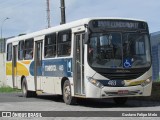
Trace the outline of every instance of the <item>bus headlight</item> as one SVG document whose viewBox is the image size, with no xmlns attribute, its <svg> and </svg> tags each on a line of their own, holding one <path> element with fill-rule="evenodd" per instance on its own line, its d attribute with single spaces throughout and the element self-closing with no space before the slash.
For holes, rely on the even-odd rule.
<svg viewBox="0 0 160 120">
<path fill-rule="evenodd" d="M 91 77 L 87 77 L 88 81 L 97 87 L 102 88 L 104 87 L 103 84 L 101 84 L 98 80 L 94 79 Z"/>
<path fill-rule="evenodd" d="M 141 85 L 143 87 L 147 85 L 151 82 L 151 78 L 148 78 L 148 79 L 144 81 Z"/>
</svg>

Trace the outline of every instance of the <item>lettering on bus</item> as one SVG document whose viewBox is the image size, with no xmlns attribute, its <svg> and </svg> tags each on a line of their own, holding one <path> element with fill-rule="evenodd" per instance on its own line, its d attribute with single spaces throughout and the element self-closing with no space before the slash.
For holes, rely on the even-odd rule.
<svg viewBox="0 0 160 120">
<path fill-rule="evenodd" d="M 64 69 L 63 65 L 59 65 L 59 70 L 61 71 L 65 70 Z"/>
<path fill-rule="evenodd" d="M 47 72 L 52 71 L 57 71 L 58 68 L 59 71 L 63 71 L 64 70 L 64 66 L 63 65 L 59 65 L 58 67 L 55 65 L 49 65 L 45 66 L 45 71 L 49 71 Z"/>
<path fill-rule="evenodd" d="M 93 27 L 96 28 L 120 28 L 135 29 L 146 29 L 146 24 L 142 22 L 138 22 L 137 20 L 137 22 L 133 21 L 116 21 L 114 20 L 110 21 L 101 20 L 97 21 L 93 21 Z"/>
<path fill-rule="evenodd" d="M 57 71 L 56 65 L 47 65 L 49 66 L 45 66 L 45 71 Z"/>
<path fill-rule="evenodd" d="M 98 23 L 98 27 L 104 27 L 102 26 L 113 28 L 118 28 L 116 27 L 121 28 L 138 28 L 138 23 L 128 22 L 117 22 L 119 21 L 115 22 L 103 21 L 99 22 Z"/>
</svg>

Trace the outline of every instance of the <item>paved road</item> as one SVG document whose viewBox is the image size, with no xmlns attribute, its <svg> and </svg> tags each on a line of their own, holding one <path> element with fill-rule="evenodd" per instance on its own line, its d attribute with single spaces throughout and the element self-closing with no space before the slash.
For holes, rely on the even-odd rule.
<svg viewBox="0 0 160 120">
<path fill-rule="evenodd" d="M 124 105 L 117 105 L 110 99 L 101 100 L 91 99 L 83 99 L 78 102 L 78 104 L 74 105 L 67 105 L 60 99 L 55 96 L 39 96 L 36 98 L 24 98 L 21 93 L 8 93 L 6 94 L 0 94 L 0 111 L 160 111 L 160 102 L 142 101 L 138 101 L 129 99 L 127 103 Z M 118 118 L 111 118 L 109 119 L 116 120 L 120 118 Z M 96 119 L 101 120 L 97 118 L 92 118 L 93 120 Z M 89 118 L 80 118 L 83 119 L 91 119 Z M 152 118 L 144 118 L 149 120 Z M 60 119 L 65 119 L 66 120 L 66 118 L 62 118 Z M 136 119 L 134 118 L 129 118 L 132 119 Z M 57 118 L 55 119 L 59 119 L 61 118 Z M 120 119 L 124 119 L 126 118 L 122 118 Z M 159 119 L 157 118 L 156 118 L 157 120 Z M 143 118 L 138 118 L 141 119 Z"/>
</svg>

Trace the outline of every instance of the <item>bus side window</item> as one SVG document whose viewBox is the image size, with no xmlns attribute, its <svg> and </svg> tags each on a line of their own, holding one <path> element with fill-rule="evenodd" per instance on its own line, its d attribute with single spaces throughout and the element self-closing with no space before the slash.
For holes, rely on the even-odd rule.
<svg viewBox="0 0 160 120">
<path fill-rule="evenodd" d="M 18 60 L 23 60 L 24 54 L 24 40 L 20 41 L 19 40 L 18 49 Z"/>
<path fill-rule="evenodd" d="M 58 37 L 58 56 L 69 56 L 71 53 L 71 30 L 67 30 L 65 31 L 59 32 Z"/>
<path fill-rule="evenodd" d="M 12 59 L 12 43 L 9 43 L 7 46 L 7 61 L 11 61 Z"/>
<path fill-rule="evenodd" d="M 26 60 L 28 60 L 33 58 L 33 46 L 34 42 L 33 44 L 33 39 L 27 39 L 26 41 L 25 39 L 25 43 L 24 56 Z"/>
<path fill-rule="evenodd" d="M 47 58 L 55 57 L 56 55 L 56 34 L 54 33 L 52 34 L 46 35 L 45 38 L 44 52 L 44 57 Z"/>
</svg>

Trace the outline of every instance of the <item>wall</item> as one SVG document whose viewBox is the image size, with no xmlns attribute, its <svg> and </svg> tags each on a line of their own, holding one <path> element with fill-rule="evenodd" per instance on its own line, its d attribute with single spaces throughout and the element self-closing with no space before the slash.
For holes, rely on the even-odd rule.
<svg viewBox="0 0 160 120">
<path fill-rule="evenodd" d="M 5 64 L 4 62 L 5 58 L 4 60 L 5 56 L 5 53 L 0 53 L 0 86 L 2 86 L 6 85 L 5 74 Z"/>
</svg>

